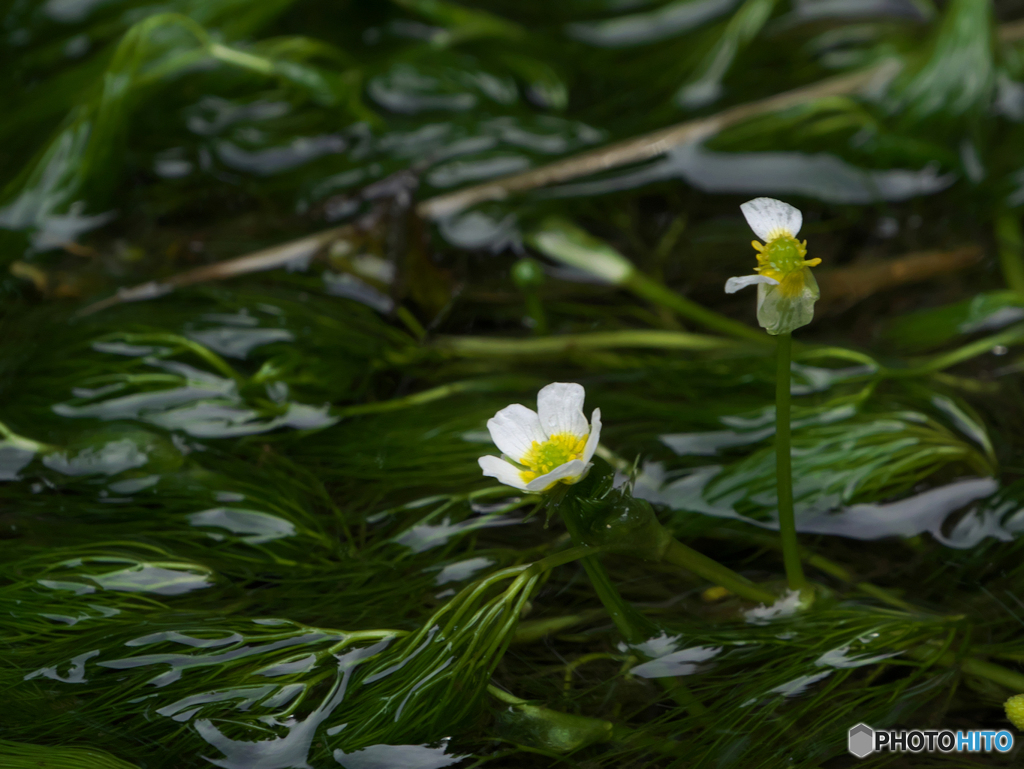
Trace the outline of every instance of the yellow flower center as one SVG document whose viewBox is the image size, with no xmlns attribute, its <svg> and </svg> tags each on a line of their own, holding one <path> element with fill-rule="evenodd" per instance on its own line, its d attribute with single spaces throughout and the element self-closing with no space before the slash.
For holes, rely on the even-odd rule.
<svg viewBox="0 0 1024 769">
<path fill-rule="evenodd" d="M 806 260 L 806 241 L 799 242 L 792 235 L 784 234 L 771 239 L 764 245 L 757 241 L 751 242 L 757 253 L 758 266 L 755 271 L 776 280 L 780 285 L 779 289 L 783 294 L 796 296 L 804 286 L 803 272 L 805 268 L 814 267 L 821 263 L 821 258 Z"/>
<path fill-rule="evenodd" d="M 521 479 L 527 483 L 574 459 L 581 459 L 588 436 L 578 437 L 570 433 L 559 433 L 549 437 L 547 441 L 542 443 L 534 441 L 530 449 L 520 460 L 520 464 L 524 465 L 527 469 L 520 472 Z M 574 479 L 564 479 L 569 482 Z"/>
<path fill-rule="evenodd" d="M 1014 726 L 1020 729 L 1024 729 L 1024 695 L 1020 694 L 1011 697 L 1003 704 L 1008 718 Z"/>
</svg>

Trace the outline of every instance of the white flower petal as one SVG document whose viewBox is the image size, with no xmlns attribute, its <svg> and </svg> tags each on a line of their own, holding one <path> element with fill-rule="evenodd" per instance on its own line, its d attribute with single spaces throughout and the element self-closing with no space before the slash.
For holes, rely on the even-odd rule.
<svg viewBox="0 0 1024 769">
<path fill-rule="evenodd" d="M 535 441 L 541 443 L 547 441 L 547 436 L 542 429 L 538 415 L 533 411 L 520 404 L 513 404 L 499 411 L 487 424 L 491 437 L 498 449 L 519 462 L 526 455 Z"/>
<path fill-rule="evenodd" d="M 524 488 L 528 491 L 543 491 L 558 481 L 565 479 L 580 479 L 592 465 L 580 459 L 570 461 L 559 466 L 550 472 L 529 482 Z"/>
<path fill-rule="evenodd" d="M 750 276 L 735 277 L 729 278 L 725 286 L 725 293 L 730 294 L 735 293 L 741 289 L 749 286 L 759 284 L 778 285 L 778 281 L 768 276 L 764 275 L 755 274 Z"/>
<path fill-rule="evenodd" d="M 582 461 L 589 462 L 593 456 L 598 446 L 602 424 L 600 408 L 595 408 L 592 415 L 590 432 L 582 457 Z"/>
<path fill-rule="evenodd" d="M 758 287 L 757 317 L 760 325 L 771 335 L 787 333 L 810 323 L 814 316 L 814 305 L 819 296 L 819 290 L 811 269 L 805 268 L 802 272 L 791 276 L 787 280 L 803 279 L 803 286 L 797 295 L 783 294 L 780 289 L 763 285 Z"/>
<path fill-rule="evenodd" d="M 495 456 L 484 456 L 477 459 L 484 475 L 495 478 L 500 483 L 524 490 L 526 486 L 521 477 L 519 469 L 507 461 Z"/>
<path fill-rule="evenodd" d="M 585 395 L 584 387 L 575 383 L 552 383 L 541 389 L 538 394 L 538 413 L 542 429 L 550 436 L 561 433 L 569 433 L 577 437 L 585 436 L 588 431 L 587 421 L 582 411 Z"/>
<path fill-rule="evenodd" d="M 796 208 L 786 203 L 772 198 L 760 197 L 747 202 L 741 205 L 741 210 L 751 228 L 761 240 L 767 242 L 783 234 L 787 234 L 795 238 L 801 229 L 802 223 L 802 213 Z"/>
</svg>

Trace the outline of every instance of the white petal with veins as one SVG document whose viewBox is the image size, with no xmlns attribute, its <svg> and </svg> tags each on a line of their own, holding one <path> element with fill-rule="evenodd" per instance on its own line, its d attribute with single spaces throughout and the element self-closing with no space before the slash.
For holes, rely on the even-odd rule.
<svg viewBox="0 0 1024 769">
<path fill-rule="evenodd" d="M 802 213 L 796 208 L 786 203 L 772 198 L 760 197 L 747 202 L 741 205 L 741 210 L 752 230 L 766 243 L 781 235 L 789 235 L 795 238 L 798 234 L 802 225 Z"/>
<path fill-rule="evenodd" d="M 500 483 L 521 489 L 526 489 L 526 485 L 521 478 L 520 471 L 513 465 L 507 461 L 495 456 L 486 456 L 478 458 L 478 462 L 485 476 L 493 477 L 497 479 Z"/>
<path fill-rule="evenodd" d="M 729 294 L 735 293 L 741 289 L 752 285 L 763 284 L 774 285 L 778 285 L 778 281 L 768 276 L 756 274 L 752 275 L 739 277 L 733 277 L 728 280 L 725 286 L 725 292 Z"/>
<path fill-rule="evenodd" d="M 585 395 L 584 387 L 575 383 L 552 383 L 541 389 L 538 394 L 538 414 L 542 428 L 548 436 L 563 433 L 569 433 L 581 438 L 588 433 L 587 421 L 582 411 Z"/>
<path fill-rule="evenodd" d="M 517 460 L 521 460 L 531 449 L 533 442 L 545 443 L 547 436 L 542 428 L 537 413 L 519 404 L 512 404 L 499 412 L 486 423 L 492 439 L 499 450 Z"/>
</svg>

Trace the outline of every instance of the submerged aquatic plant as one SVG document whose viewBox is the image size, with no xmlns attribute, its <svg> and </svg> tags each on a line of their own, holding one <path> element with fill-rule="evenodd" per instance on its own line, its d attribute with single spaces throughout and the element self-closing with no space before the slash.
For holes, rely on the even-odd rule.
<svg viewBox="0 0 1024 769">
<path fill-rule="evenodd" d="M 0 261 L 9 266 L 0 316 L 0 654 L 0 765 L 259 769 L 390 766 L 825 769 L 843 766 L 850 725 L 996 728 L 1024 690 L 1021 634 L 1024 400 L 1019 391 L 1024 310 L 1022 26 L 1011 1 L 896 2 L 409 0 L 375 3 L 214 0 L 69 2 L 7 3 L 0 59 L 5 111 L 0 130 Z M 799 210 L 761 197 L 741 208 L 760 239 L 756 274 L 729 283 L 758 286 L 758 312 L 722 296 L 721 285 L 745 260 L 739 203 L 756 196 L 797 196 L 813 225 L 814 260 L 806 257 Z M 937 754 L 903 759 L 962 769 L 987 757 Z M 610 419 L 584 417 L 582 388 L 579 382 Z M 791 532 L 790 474 L 804 537 Z M 815 602 L 789 592 L 800 569 Z M 507 408 L 541 391 L 537 409 Z"/>
</svg>

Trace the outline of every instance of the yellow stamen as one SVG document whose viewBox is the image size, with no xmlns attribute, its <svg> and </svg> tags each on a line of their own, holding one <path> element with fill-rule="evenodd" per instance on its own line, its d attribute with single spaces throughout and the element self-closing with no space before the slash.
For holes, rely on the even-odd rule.
<svg viewBox="0 0 1024 769">
<path fill-rule="evenodd" d="M 559 433 L 551 436 L 547 441 L 542 443 L 534 441 L 528 452 L 518 462 L 528 468 L 520 472 L 520 476 L 525 484 L 537 478 L 572 460 L 581 459 L 586 445 L 587 435 L 580 437 L 570 433 Z M 575 479 L 563 479 L 567 482 Z"/>
<path fill-rule="evenodd" d="M 806 241 L 797 241 L 792 235 L 784 234 L 771 239 L 764 245 L 755 240 L 752 244 L 757 252 L 758 267 L 754 269 L 758 273 L 772 278 L 782 285 L 791 284 L 789 288 L 797 295 L 803 285 L 803 277 L 799 281 L 786 279 L 793 275 L 802 275 L 805 268 L 816 266 L 822 262 L 820 258 L 806 260 Z M 782 289 L 788 294 L 790 290 Z"/>
</svg>

